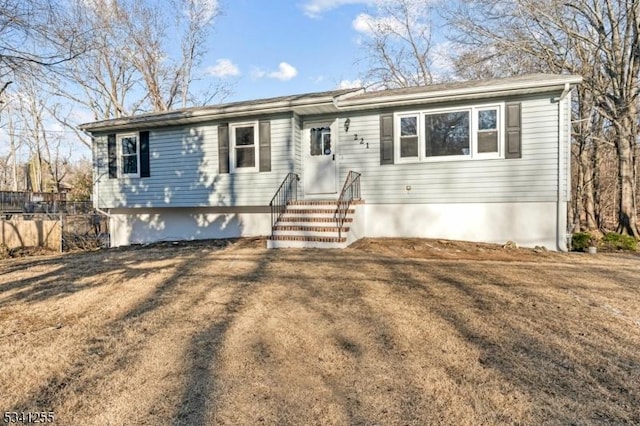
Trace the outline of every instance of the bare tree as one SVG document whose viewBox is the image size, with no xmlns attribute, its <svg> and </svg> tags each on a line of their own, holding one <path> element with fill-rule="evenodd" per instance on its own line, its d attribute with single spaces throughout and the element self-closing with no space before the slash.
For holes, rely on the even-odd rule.
<svg viewBox="0 0 640 426">
<path fill-rule="evenodd" d="M 195 99 L 191 86 L 194 79 L 194 70 L 200 63 L 205 51 L 208 31 L 218 13 L 217 2 L 213 0 L 174 0 L 172 8 L 150 1 L 141 2 L 133 0 L 75 0 L 73 7 L 77 27 L 84 29 L 94 49 L 72 64 L 70 71 L 72 81 L 57 93 L 70 98 L 91 110 L 96 120 L 120 117 L 143 111 L 167 111 L 177 106 L 186 107 Z M 171 44 L 177 42 L 180 53 L 173 51 Z"/>
<path fill-rule="evenodd" d="M 68 26 L 68 18 L 63 9 L 54 2 L 47 0 L 0 0 L 0 95 L 6 90 L 9 83 L 20 75 L 32 75 L 42 72 L 42 67 L 50 70 L 54 67 L 76 58 L 86 51 L 86 46 L 83 42 L 84 38 L 75 26 Z"/>
<path fill-rule="evenodd" d="M 576 0 L 569 2 L 558 0 L 517 0 L 511 1 L 495 0 L 461 1 L 461 6 L 448 14 L 449 22 L 461 31 L 456 41 L 465 47 L 466 57 L 462 55 L 458 59 L 474 60 L 485 69 L 499 69 L 509 74 L 532 70 L 532 64 L 540 70 L 558 73 L 567 72 L 584 75 L 584 82 L 577 92 L 582 104 L 574 119 L 578 144 L 612 143 L 616 146 L 618 165 L 618 231 L 638 237 L 636 191 L 635 148 L 638 134 L 638 82 L 640 67 L 640 2 L 632 0 Z M 580 163 L 584 168 L 583 183 L 593 182 L 593 160 L 581 154 Z M 587 218 L 594 213 L 587 198 Z M 467 62 L 459 66 L 467 68 L 475 64 Z M 592 195 L 595 190 L 585 187 Z"/>
<path fill-rule="evenodd" d="M 363 14 L 358 17 L 357 26 L 365 35 L 363 42 L 368 68 L 365 79 L 376 85 L 381 85 L 388 88 L 405 87 L 430 84 L 434 82 L 432 27 L 431 17 L 433 9 L 430 1 L 404 0 L 395 1 L 379 1 L 374 15 Z"/>
<path fill-rule="evenodd" d="M 75 137 L 67 138 L 67 133 L 60 130 L 53 130 L 48 128 L 53 122 L 49 109 L 49 100 L 46 92 L 41 91 L 37 82 L 23 80 L 18 88 L 19 92 L 14 96 L 15 106 L 12 110 L 11 124 L 17 121 L 21 124 L 19 128 L 11 126 L 12 130 L 12 135 L 17 136 L 27 146 L 29 153 L 28 157 L 29 179 L 32 191 L 47 191 L 60 192 L 62 183 L 65 179 L 72 154 Z"/>
</svg>

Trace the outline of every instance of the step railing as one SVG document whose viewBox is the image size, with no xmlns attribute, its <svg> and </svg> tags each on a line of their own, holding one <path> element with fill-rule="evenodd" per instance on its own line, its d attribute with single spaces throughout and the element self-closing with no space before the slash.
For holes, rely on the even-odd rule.
<svg viewBox="0 0 640 426">
<path fill-rule="evenodd" d="M 271 217 L 272 237 L 274 233 L 274 228 L 276 224 L 285 210 L 287 205 L 292 201 L 297 200 L 297 183 L 299 180 L 299 176 L 294 173 L 288 173 L 273 197 L 269 204 L 271 212 Z"/>
<path fill-rule="evenodd" d="M 338 237 L 341 238 L 341 234 L 343 229 L 345 220 L 352 201 L 361 199 L 360 186 L 360 180 L 361 174 L 353 171 L 349 171 L 339 198 L 337 202 L 337 207 L 334 216 L 338 230 Z"/>
</svg>

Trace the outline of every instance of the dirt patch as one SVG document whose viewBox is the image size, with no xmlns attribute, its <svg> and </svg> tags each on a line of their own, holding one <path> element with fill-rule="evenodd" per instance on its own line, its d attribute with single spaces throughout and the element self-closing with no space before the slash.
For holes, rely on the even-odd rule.
<svg viewBox="0 0 640 426">
<path fill-rule="evenodd" d="M 438 240 L 400 239 L 366 239 L 345 250 L 266 250 L 263 238 L 154 245 L 84 253 L 0 261 L 0 396 L 0 408 L 6 411 L 54 411 L 60 424 L 542 424 L 640 423 L 640 312 L 639 259 L 636 255 L 558 253 Z"/>
</svg>

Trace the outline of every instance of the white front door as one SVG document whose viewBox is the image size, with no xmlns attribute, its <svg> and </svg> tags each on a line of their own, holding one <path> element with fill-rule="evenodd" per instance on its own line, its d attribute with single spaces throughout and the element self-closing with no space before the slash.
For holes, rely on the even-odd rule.
<svg viewBox="0 0 640 426">
<path fill-rule="evenodd" d="M 333 124 L 329 122 L 314 122 L 312 123 L 306 123 L 303 127 L 303 136 L 302 140 L 305 163 L 304 176 L 304 183 L 305 193 L 310 195 L 333 194 L 337 193 L 337 169 L 336 152 L 338 137 Z"/>
</svg>

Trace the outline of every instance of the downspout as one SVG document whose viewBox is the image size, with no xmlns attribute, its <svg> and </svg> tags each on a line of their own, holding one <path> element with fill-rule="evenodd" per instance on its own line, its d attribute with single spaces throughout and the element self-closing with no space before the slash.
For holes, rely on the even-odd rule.
<svg viewBox="0 0 640 426">
<path fill-rule="evenodd" d="M 558 150 L 558 169 L 557 192 L 557 204 L 556 208 L 557 212 L 556 224 L 557 228 L 556 235 L 556 244 L 559 251 L 567 252 L 567 200 L 563 201 L 562 190 L 563 177 L 566 176 L 567 184 L 564 190 L 568 190 L 570 175 L 567 170 L 570 166 L 570 162 L 564 168 L 565 154 L 565 144 L 570 144 L 570 139 L 565 141 L 567 134 L 565 127 L 565 108 L 563 108 L 566 96 L 570 93 L 571 87 L 569 83 L 565 83 L 564 88 L 559 98 L 558 105 L 558 110 L 559 114 L 558 121 L 558 133 L 559 137 Z M 564 202 L 564 209 L 562 206 Z"/>
</svg>

